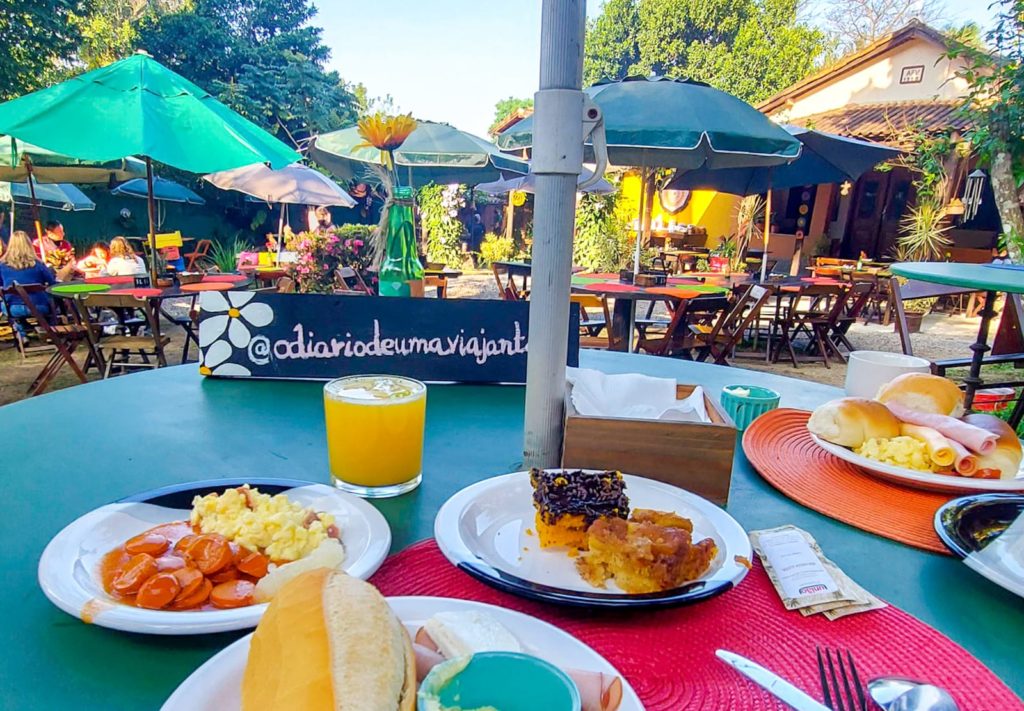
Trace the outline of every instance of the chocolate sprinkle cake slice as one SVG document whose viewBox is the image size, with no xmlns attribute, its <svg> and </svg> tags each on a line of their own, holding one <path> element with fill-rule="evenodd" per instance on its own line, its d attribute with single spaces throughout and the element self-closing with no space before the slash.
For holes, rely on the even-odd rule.
<svg viewBox="0 0 1024 711">
<path fill-rule="evenodd" d="M 578 470 L 545 470 L 533 469 L 530 473 L 534 505 L 537 511 L 536 518 L 537 531 L 542 547 L 563 546 L 586 549 L 586 529 L 598 518 L 610 517 L 626 519 L 629 514 L 629 502 L 624 490 L 625 484 L 622 475 L 618 471 L 589 472 Z"/>
</svg>

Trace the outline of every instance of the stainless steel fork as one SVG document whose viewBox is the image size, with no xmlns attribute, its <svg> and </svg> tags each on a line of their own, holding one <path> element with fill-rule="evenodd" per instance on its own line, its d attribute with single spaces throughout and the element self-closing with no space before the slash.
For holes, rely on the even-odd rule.
<svg viewBox="0 0 1024 711">
<path fill-rule="evenodd" d="M 824 704 L 834 711 L 867 711 L 867 702 L 864 687 L 860 680 L 850 650 L 845 651 L 846 660 L 845 664 L 842 651 L 835 650 L 834 655 L 826 648 L 817 647 L 817 659 Z"/>
</svg>

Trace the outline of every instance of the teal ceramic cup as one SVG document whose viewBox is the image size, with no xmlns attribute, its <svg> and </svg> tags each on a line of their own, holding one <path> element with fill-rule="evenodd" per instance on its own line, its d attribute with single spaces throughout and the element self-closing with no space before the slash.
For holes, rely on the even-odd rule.
<svg viewBox="0 0 1024 711">
<path fill-rule="evenodd" d="M 504 711 L 581 711 L 581 699 L 576 685 L 564 672 L 548 662 L 526 654 L 506 652 L 484 652 L 472 656 L 468 661 L 464 658 L 448 660 L 434 667 L 423 681 L 418 692 L 417 711 L 437 711 L 448 708 L 472 709 L 492 707 Z"/>
<path fill-rule="evenodd" d="M 724 410 L 728 413 L 735 423 L 738 430 L 743 431 L 759 416 L 778 407 L 780 399 L 779 393 L 767 388 L 749 385 L 732 385 L 724 387 L 721 395 L 721 403 Z M 749 391 L 749 395 L 745 396 L 735 394 L 735 390 Z"/>
</svg>

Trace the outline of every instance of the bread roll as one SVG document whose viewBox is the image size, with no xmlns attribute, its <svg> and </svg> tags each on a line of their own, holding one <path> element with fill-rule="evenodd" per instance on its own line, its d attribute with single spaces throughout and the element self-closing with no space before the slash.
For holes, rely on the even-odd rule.
<svg viewBox="0 0 1024 711">
<path fill-rule="evenodd" d="M 872 438 L 892 438 L 900 435 L 900 423 L 892 413 L 881 403 L 868 399 L 847 397 L 828 402 L 814 410 L 808 422 L 808 430 L 823 440 L 842 446 L 854 448 L 861 446 L 865 440 Z"/>
<path fill-rule="evenodd" d="M 988 454 L 977 456 L 977 470 L 979 474 L 984 474 L 985 470 L 998 471 L 998 478 L 1005 479 L 1013 479 L 1019 474 L 1022 457 L 1022 449 L 1021 442 L 1008 424 L 999 418 L 991 415 L 977 413 L 968 415 L 963 418 L 965 422 L 988 431 L 998 437 L 995 449 Z"/>
<path fill-rule="evenodd" d="M 416 702 L 415 658 L 408 634 L 379 592 L 371 585 L 339 571 L 322 568 L 305 573 L 286 584 L 275 595 L 253 636 L 242 684 L 242 711 L 269 711 L 273 709 L 302 709 L 306 711 L 414 711 Z"/>
<path fill-rule="evenodd" d="M 894 403 L 920 412 L 936 414 L 960 418 L 964 412 L 964 394 L 956 384 L 946 378 L 924 373 L 907 373 L 896 378 L 879 389 L 876 399 L 883 403 Z"/>
</svg>

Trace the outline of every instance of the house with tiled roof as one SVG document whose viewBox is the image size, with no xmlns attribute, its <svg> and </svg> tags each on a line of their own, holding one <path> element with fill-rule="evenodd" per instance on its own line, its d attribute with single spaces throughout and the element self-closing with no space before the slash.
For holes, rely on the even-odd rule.
<svg viewBox="0 0 1024 711">
<path fill-rule="evenodd" d="M 952 130 L 954 138 L 968 126 L 955 109 L 967 91 L 966 82 L 957 75 L 963 67 L 960 61 L 947 58 L 948 44 L 945 35 L 919 21 L 908 24 L 794 84 L 761 103 L 758 108 L 775 120 L 908 149 L 908 134 L 920 129 L 933 134 Z M 809 186 L 773 194 L 779 230 L 813 239 L 824 233 L 833 240 L 830 252 L 842 256 L 856 257 L 861 252 L 882 257 L 891 251 L 898 233 L 900 219 L 914 202 L 913 173 L 905 167 L 897 166 L 889 170 L 868 172 L 854 184 Z M 990 186 L 985 182 L 980 206 L 970 219 L 955 216 L 952 236 L 957 248 L 987 250 L 993 245 L 999 225 Z M 948 169 L 953 197 L 958 195 L 972 166 L 969 158 L 954 158 Z"/>
</svg>

